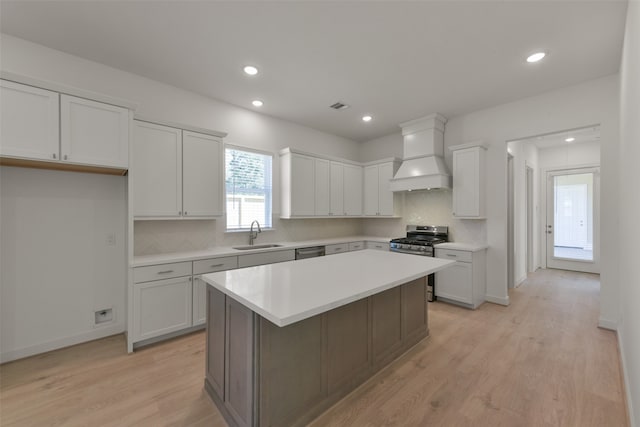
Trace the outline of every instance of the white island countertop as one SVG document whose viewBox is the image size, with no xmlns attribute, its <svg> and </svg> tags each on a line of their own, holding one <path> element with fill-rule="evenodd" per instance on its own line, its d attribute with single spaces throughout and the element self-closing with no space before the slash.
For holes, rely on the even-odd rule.
<svg viewBox="0 0 640 427">
<path fill-rule="evenodd" d="M 362 250 L 334 255 L 213 273 L 203 275 L 202 279 L 212 286 L 278 326 L 285 326 L 364 298 L 454 265 L 455 261 L 422 256 L 408 256 L 404 254 L 373 250 Z"/>
</svg>

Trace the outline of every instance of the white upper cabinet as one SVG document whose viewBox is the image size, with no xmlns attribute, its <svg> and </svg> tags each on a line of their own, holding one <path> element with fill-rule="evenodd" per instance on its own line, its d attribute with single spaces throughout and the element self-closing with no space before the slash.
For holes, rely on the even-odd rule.
<svg viewBox="0 0 640 427">
<path fill-rule="evenodd" d="M 394 207 L 394 194 L 389 188 L 389 181 L 397 170 L 399 162 L 394 161 L 371 165 L 364 167 L 364 216 L 392 216 L 395 214 Z"/>
<path fill-rule="evenodd" d="M 344 169 L 343 175 L 344 183 L 344 214 L 348 216 L 362 216 L 363 186 L 363 168 L 360 166 L 344 164 Z"/>
<path fill-rule="evenodd" d="M 329 216 L 329 197 L 330 193 L 329 162 L 330 161 L 286 150 L 281 153 L 282 209 L 281 215 L 285 218 L 320 216 Z"/>
<path fill-rule="evenodd" d="M 0 154 L 3 156 L 54 161 L 59 159 L 59 97 L 57 93 L 0 79 Z"/>
<path fill-rule="evenodd" d="M 223 149 L 221 139 L 213 136 L 186 131 L 182 131 L 182 171 L 183 217 L 202 217 L 221 216 L 223 211 L 222 206 L 223 192 L 221 174 L 223 167 Z"/>
<path fill-rule="evenodd" d="M 134 217 L 143 218 L 209 218 L 222 215 L 222 172 L 223 150 L 221 138 L 213 136 L 179 129 L 167 126 L 136 120 L 134 126 L 133 157 L 131 171 L 133 190 Z"/>
<path fill-rule="evenodd" d="M 453 153 L 453 216 L 462 219 L 485 219 L 485 154 L 486 148 L 480 143 L 467 144 L 450 147 Z"/>
<path fill-rule="evenodd" d="M 340 216 L 345 215 L 344 204 L 344 165 L 341 163 L 332 161 L 330 164 L 330 206 L 329 215 Z"/>
<path fill-rule="evenodd" d="M 120 173 L 128 168 L 130 109 L 55 92 L 1 79 L 1 126 L 1 138 L 0 155 L 4 158 L 3 163 L 21 166 L 32 166 L 68 170 L 100 170 L 104 173 Z"/>
<path fill-rule="evenodd" d="M 66 162 L 78 164 L 121 168 L 126 169 L 128 165 L 129 135 L 129 110 L 124 108 L 76 97 L 61 94 L 60 102 L 61 122 L 61 159 Z"/>
<path fill-rule="evenodd" d="M 359 217 L 365 215 L 363 203 L 375 203 L 375 208 L 366 207 L 376 214 L 390 216 L 394 214 L 393 194 L 388 190 L 388 181 L 395 171 L 395 160 L 388 162 L 383 160 L 374 165 L 373 169 L 364 169 L 361 164 L 348 161 L 333 160 L 287 148 L 280 152 L 282 187 L 281 197 L 282 203 L 281 218 L 324 217 L 344 217 L 348 216 Z M 364 195 L 364 191 L 374 191 L 374 195 L 370 198 Z M 374 189 L 366 186 L 365 181 L 375 182 Z"/>
<path fill-rule="evenodd" d="M 134 122 L 131 176 L 133 188 L 133 212 L 135 217 L 180 217 L 182 213 L 182 130 L 140 121 Z"/>
</svg>

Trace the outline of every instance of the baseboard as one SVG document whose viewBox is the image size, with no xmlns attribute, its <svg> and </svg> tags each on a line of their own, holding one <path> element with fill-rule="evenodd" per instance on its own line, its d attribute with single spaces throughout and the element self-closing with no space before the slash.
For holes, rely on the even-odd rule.
<svg viewBox="0 0 640 427">
<path fill-rule="evenodd" d="M 94 329 L 88 332 L 47 342 L 15 350 L 12 350 L 0 353 L 0 363 L 4 363 L 23 358 L 70 346 L 121 333 L 125 331 L 125 325 L 122 323 L 107 326 L 100 328 Z"/>
<path fill-rule="evenodd" d="M 509 297 L 497 297 L 486 294 L 485 297 L 485 301 L 505 306 L 508 306 L 510 302 L 509 301 Z"/>
<path fill-rule="evenodd" d="M 515 288 L 519 287 L 527 278 L 527 276 L 526 274 L 520 278 L 516 280 L 514 287 Z"/>
<path fill-rule="evenodd" d="M 627 413 L 630 422 L 629 426 L 635 426 L 638 424 L 635 423 L 634 414 L 633 402 L 630 389 L 630 382 L 627 372 L 628 374 L 627 364 L 625 356 L 622 332 L 622 329 L 616 331 L 617 334 L 618 348 L 620 355 L 621 362 L 622 368 L 622 373 L 624 385 L 627 408 Z"/>
<path fill-rule="evenodd" d="M 598 327 L 605 329 L 616 331 L 617 331 L 618 327 L 617 321 L 615 321 L 601 317 L 600 316 L 598 323 Z"/>
</svg>

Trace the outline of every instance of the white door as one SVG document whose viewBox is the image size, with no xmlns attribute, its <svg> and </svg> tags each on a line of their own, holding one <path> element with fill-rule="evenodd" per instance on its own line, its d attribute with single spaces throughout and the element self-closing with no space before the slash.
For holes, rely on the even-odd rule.
<svg viewBox="0 0 640 427">
<path fill-rule="evenodd" d="M 378 165 L 366 166 L 363 171 L 364 179 L 364 215 L 371 216 L 379 215 L 379 170 Z"/>
<path fill-rule="evenodd" d="M 595 273 L 599 272 L 598 259 L 598 226 L 599 174 L 596 168 L 547 172 L 547 190 L 546 237 L 547 267 L 554 268 Z"/>
<path fill-rule="evenodd" d="M 181 130 L 173 128 L 135 120 L 134 128 L 131 175 L 133 187 L 133 211 L 135 217 L 182 217 L 182 151 Z"/>
<path fill-rule="evenodd" d="M 345 215 L 344 206 L 344 165 L 337 162 L 330 162 L 330 215 L 339 216 Z"/>
<path fill-rule="evenodd" d="M 315 213 L 315 183 L 314 158 L 307 156 L 296 154 L 291 154 L 291 214 L 295 216 L 313 216 Z"/>
<path fill-rule="evenodd" d="M 379 215 L 390 216 L 394 215 L 394 193 L 389 188 L 389 181 L 393 176 L 393 163 L 380 164 L 378 168 L 378 209 Z"/>
<path fill-rule="evenodd" d="M 59 160 L 59 95 L 53 92 L 0 79 L 0 154 L 5 156 L 45 160 Z"/>
<path fill-rule="evenodd" d="M 325 216 L 329 215 L 330 209 L 330 165 L 328 160 L 320 159 L 314 159 L 315 179 L 314 183 L 315 187 L 315 215 L 320 216 Z"/>
<path fill-rule="evenodd" d="M 61 116 L 61 160 L 72 163 L 79 164 L 124 168 L 128 168 L 129 142 L 129 110 L 124 108 L 76 97 L 61 94 L 60 102 Z"/>
<path fill-rule="evenodd" d="M 348 165 L 344 165 L 344 206 L 345 214 L 349 216 L 358 216 L 362 215 L 363 187 L 363 172 L 361 166 Z"/>
<path fill-rule="evenodd" d="M 182 167 L 183 177 L 182 181 L 183 201 L 183 217 L 210 217 L 222 215 L 222 142 L 217 138 L 213 136 L 191 132 L 183 131 L 182 142 Z"/>
</svg>

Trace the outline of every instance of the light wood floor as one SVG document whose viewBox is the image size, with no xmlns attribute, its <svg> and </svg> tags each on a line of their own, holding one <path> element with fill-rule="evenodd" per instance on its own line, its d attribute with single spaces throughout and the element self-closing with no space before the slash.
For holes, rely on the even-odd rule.
<svg viewBox="0 0 640 427">
<path fill-rule="evenodd" d="M 314 426 L 627 426 L 616 337 L 613 332 L 597 328 L 599 287 L 598 276 L 553 270 L 541 270 L 530 277 L 521 287 L 510 292 L 511 304 L 508 308 L 486 303 L 476 312 L 440 303 L 430 305 L 431 337 L 418 345 L 316 420 Z M 204 355 L 204 333 L 196 333 L 126 355 L 124 337 L 117 336 L 49 353 L 0 366 L 0 425 L 5 426 L 134 426 L 224 426 L 225 422 L 203 391 Z"/>
</svg>

